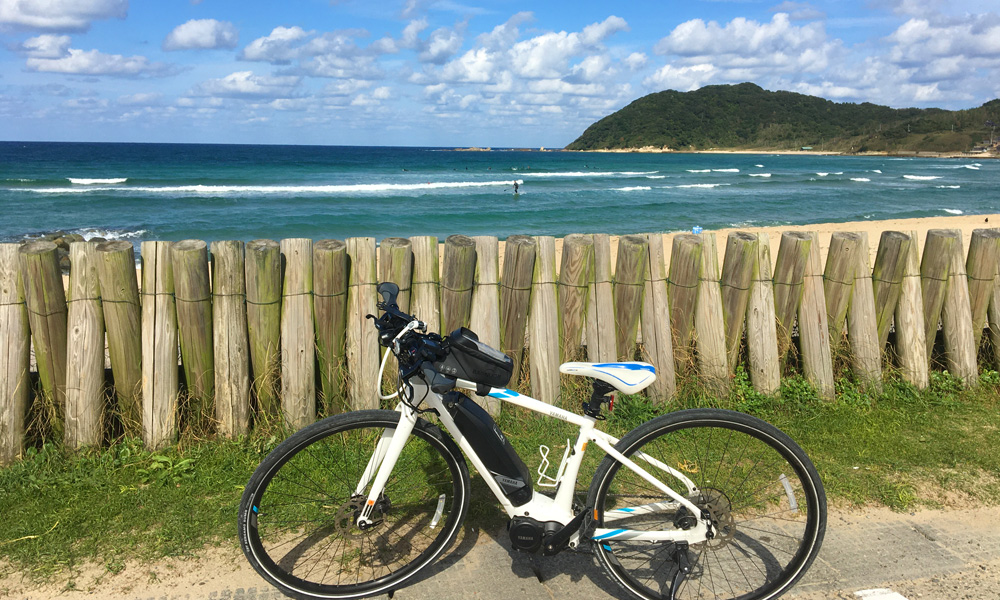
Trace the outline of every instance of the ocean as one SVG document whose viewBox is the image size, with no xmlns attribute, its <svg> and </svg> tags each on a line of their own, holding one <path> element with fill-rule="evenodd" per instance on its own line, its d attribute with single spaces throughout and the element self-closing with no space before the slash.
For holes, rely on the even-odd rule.
<svg viewBox="0 0 1000 600">
<path fill-rule="evenodd" d="M 442 148 L 303 146 L 0 142 L 0 241 L 13 241 L 58 230 L 107 239 L 141 240 L 328 238 L 434 235 L 442 239 L 452 234 L 509 236 L 515 234 L 564 236 L 571 233 L 623 234 L 737 227 L 749 229 L 767 226 L 1000 212 L 1000 161 L 971 158 L 958 159 L 747 154 L 626 154 L 504 150 L 462 151 Z"/>
</svg>

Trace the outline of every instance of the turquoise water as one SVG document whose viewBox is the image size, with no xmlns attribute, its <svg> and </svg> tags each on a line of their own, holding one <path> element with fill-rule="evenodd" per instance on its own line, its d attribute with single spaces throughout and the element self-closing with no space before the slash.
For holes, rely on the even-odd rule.
<svg viewBox="0 0 1000 600">
<path fill-rule="evenodd" d="M 0 142 L 0 241 L 57 230 L 118 239 L 205 240 L 301 237 L 329 238 L 467 234 L 505 237 L 515 234 L 563 236 L 572 233 L 630 233 L 763 226 L 1000 212 L 1000 162 L 983 159 L 955 159 L 712 154 L 606 154 L 523 151 L 462 152 L 431 148 L 57 143 Z"/>
</svg>

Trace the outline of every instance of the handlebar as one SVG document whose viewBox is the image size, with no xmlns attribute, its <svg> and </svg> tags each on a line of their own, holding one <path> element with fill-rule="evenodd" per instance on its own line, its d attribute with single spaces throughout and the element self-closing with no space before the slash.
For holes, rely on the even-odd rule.
<svg viewBox="0 0 1000 600">
<path fill-rule="evenodd" d="M 430 364 L 443 358 L 448 354 L 444 339 L 436 333 L 426 333 L 427 324 L 400 310 L 396 301 L 399 291 L 398 286 L 390 281 L 378 285 L 377 292 L 383 299 L 376 306 L 383 311 L 382 316 L 377 318 L 373 315 L 366 316 L 374 320 L 374 324 L 379 333 L 380 345 L 391 349 L 398 359 L 402 379 L 407 380 L 419 372 L 428 370 Z M 434 378 L 432 373 L 424 373 L 425 378 L 432 382 Z"/>
</svg>

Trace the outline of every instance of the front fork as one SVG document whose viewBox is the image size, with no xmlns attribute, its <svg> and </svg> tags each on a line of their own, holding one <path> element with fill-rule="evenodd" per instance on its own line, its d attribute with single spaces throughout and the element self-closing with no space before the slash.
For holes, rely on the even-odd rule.
<svg viewBox="0 0 1000 600">
<path fill-rule="evenodd" d="M 395 429 L 386 428 L 377 443 L 354 493 L 355 498 L 363 495 L 368 488 L 366 500 L 355 523 L 362 529 L 373 526 L 372 513 L 378 501 L 402 451 L 416 424 L 418 417 L 416 411 L 401 402 L 396 408 L 400 415 L 399 422 Z"/>
</svg>

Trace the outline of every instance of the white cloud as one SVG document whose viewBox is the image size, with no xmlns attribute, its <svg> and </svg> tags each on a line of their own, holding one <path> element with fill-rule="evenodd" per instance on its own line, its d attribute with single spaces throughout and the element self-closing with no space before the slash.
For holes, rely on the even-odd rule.
<svg viewBox="0 0 1000 600">
<path fill-rule="evenodd" d="M 191 49 L 202 49 L 233 48 L 237 46 L 239 36 L 237 27 L 232 23 L 213 19 L 198 19 L 189 21 L 177 27 L 167 35 L 162 44 L 163 49 L 169 51 Z"/>
<path fill-rule="evenodd" d="M 58 58 L 47 58 L 29 57 L 26 62 L 27 69 L 31 71 L 71 74 L 122 77 L 159 76 L 173 75 L 177 70 L 172 66 L 162 63 L 151 63 L 145 56 L 126 56 L 102 53 L 97 50 L 86 51 L 66 47 L 64 55 Z"/>
<path fill-rule="evenodd" d="M 23 53 L 32 58 L 51 59 L 56 59 L 61 58 L 67 55 L 71 41 L 69 36 L 65 35 L 58 35 L 44 34 L 39 36 L 27 39 L 19 48 Z"/>
<path fill-rule="evenodd" d="M 427 62 L 435 64 L 443 64 L 458 52 L 462 46 L 464 38 L 461 32 L 455 29 L 444 28 L 442 27 L 434 31 L 430 36 L 419 55 L 420 62 Z"/>
<path fill-rule="evenodd" d="M 295 76 L 262 76 L 254 75 L 252 71 L 242 71 L 233 73 L 221 79 L 212 79 L 204 82 L 196 88 L 195 93 L 199 95 L 221 97 L 246 97 L 279 98 L 290 97 L 302 78 Z"/>
<path fill-rule="evenodd" d="M 271 33 L 267 36 L 256 39 L 243 49 L 239 56 L 241 60 L 268 62 L 272 64 L 286 64 L 300 55 L 300 49 L 292 45 L 312 34 L 297 26 L 289 27 L 280 26 L 273 29 Z"/>
<path fill-rule="evenodd" d="M 92 21 L 114 18 L 122 19 L 126 17 L 129 4 L 128 0 L 0 0 L 0 28 L 6 26 L 19 29 L 53 31 L 83 31 L 88 30 Z"/>
<path fill-rule="evenodd" d="M 921 63 L 939 58 L 954 57 L 1000 59 L 1000 16 L 992 14 L 971 17 L 962 22 L 945 20 L 939 23 L 924 19 L 910 19 L 889 36 L 888 40 L 895 44 L 890 59 L 898 63 Z"/>
<path fill-rule="evenodd" d="M 655 46 L 656 53 L 671 54 L 688 57 L 697 56 L 736 55 L 747 57 L 761 57 L 797 53 L 809 48 L 821 47 L 827 43 L 825 31 L 821 23 L 810 23 L 800 27 L 792 25 L 786 12 L 773 15 L 771 23 L 762 23 L 739 17 L 722 26 L 714 21 L 706 22 L 700 19 L 690 20 L 678 26 Z"/>
<path fill-rule="evenodd" d="M 627 67 L 633 70 L 639 70 L 646 66 L 648 62 L 648 58 L 646 54 L 638 52 L 633 52 L 623 60 Z"/>
<path fill-rule="evenodd" d="M 643 83 L 646 87 L 656 89 L 675 89 L 681 91 L 690 91 L 701 87 L 715 80 L 718 70 L 714 65 L 707 63 L 702 63 L 691 66 L 675 66 L 671 64 L 664 65 L 653 74 L 645 79 Z"/>
</svg>

